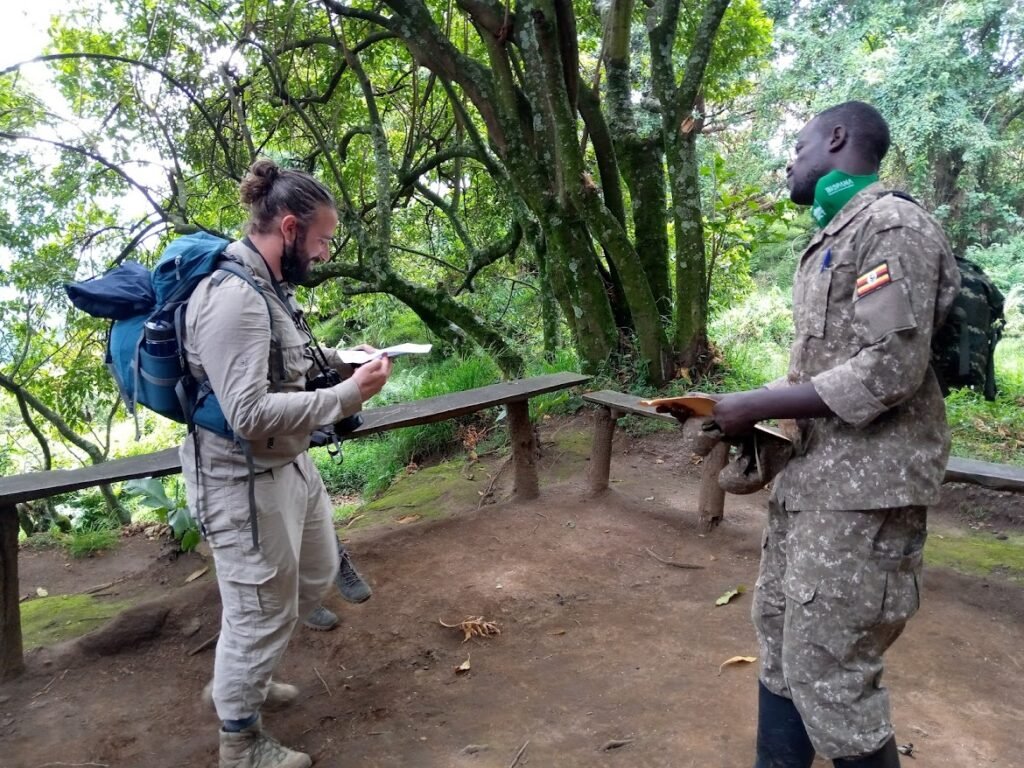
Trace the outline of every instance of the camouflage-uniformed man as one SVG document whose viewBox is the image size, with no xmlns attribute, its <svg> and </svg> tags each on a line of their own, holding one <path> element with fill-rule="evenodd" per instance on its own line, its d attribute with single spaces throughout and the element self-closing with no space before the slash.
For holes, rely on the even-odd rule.
<svg viewBox="0 0 1024 768">
<path fill-rule="evenodd" d="M 724 396 L 712 414 L 726 435 L 742 434 L 763 418 L 796 418 L 801 427 L 801 447 L 775 482 L 752 615 L 762 647 L 756 768 L 808 768 L 817 753 L 846 768 L 889 768 L 899 765 L 886 690 L 881 686 L 882 656 L 918 608 L 922 554 L 926 533 L 926 506 L 936 502 L 950 445 L 942 395 L 929 361 L 932 332 L 941 324 L 959 288 L 959 272 L 939 224 L 908 197 L 889 193 L 877 181 L 877 169 L 889 146 L 889 129 L 877 109 L 859 102 L 848 102 L 817 115 L 799 134 L 787 177 L 792 201 L 809 206 L 821 227 L 800 259 L 793 290 L 795 334 L 788 377 L 766 388 Z"/>
</svg>

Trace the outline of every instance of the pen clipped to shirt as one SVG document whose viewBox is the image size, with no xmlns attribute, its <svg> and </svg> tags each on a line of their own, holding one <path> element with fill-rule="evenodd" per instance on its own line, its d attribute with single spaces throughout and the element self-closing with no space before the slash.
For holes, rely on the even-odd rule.
<svg viewBox="0 0 1024 768">
<path fill-rule="evenodd" d="M 827 247 L 823 256 L 820 268 L 819 273 L 822 273 L 831 267 L 831 260 L 832 254 L 830 246 L 828 249 Z"/>
</svg>

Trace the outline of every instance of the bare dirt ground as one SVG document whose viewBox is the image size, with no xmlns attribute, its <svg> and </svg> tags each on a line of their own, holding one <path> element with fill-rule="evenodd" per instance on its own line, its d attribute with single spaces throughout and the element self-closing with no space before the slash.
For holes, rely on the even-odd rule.
<svg viewBox="0 0 1024 768">
<path fill-rule="evenodd" d="M 757 654 L 748 593 L 720 608 L 715 598 L 740 585 L 752 588 L 756 576 L 765 494 L 728 498 L 725 524 L 705 537 L 696 532 L 697 469 L 678 453 L 674 432 L 617 440 L 610 491 L 598 499 L 584 498 L 586 439 L 564 448 L 553 433 L 585 435 L 586 422 L 547 426 L 540 500 L 476 507 L 489 473 L 477 471 L 468 496 L 447 494 L 425 506 L 422 522 L 382 523 L 349 532 L 349 548 L 376 591 L 369 603 L 351 607 L 332 595 L 326 603 L 344 618 L 341 628 L 327 634 L 298 629 L 277 677 L 301 686 L 304 695 L 292 710 L 265 715 L 265 725 L 278 739 L 312 754 L 318 766 L 441 768 L 620 768 L 747 768 L 751 764 L 756 713 L 756 665 L 719 666 L 731 656 Z M 199 692 L 211 673 L 212 652 L 189 653 L 218 628 L 219 607 L 212 573 L 182 587 L 185 578 L 204 563 L 195 553 L 172 562 L 161 556 L 161 544 L 136 535 L 110 555 L 68 563 L 61 552 L 25 552 L 21 559 L 23 593 L 44 584 L 52 596 L 123 579 L 102 592 L 114 599 L 160 596 L 170 611 L 157 637 L 111 656 L 71 656 L 48 650 L 31 652 L 29 675 L 0 689 L 0 767 L 105 766 L 152 768 L 216 765 L 217 721 L 199 702 Z M 915 758 L 903 761 L 920 768 L 1021 768 L 1024 758 L 1024 585 L 994 576 L 976 577 L 930 566 L 922 609 L 889 655 L 886 681 L 892 690 L 898 743 L 913 743 Z M 980 524 L 969 512 L 982 500 L 1001 526 L 1019 526 L 1020 498 L 953 487 L 931 520 L 939 530 Z M 462 643 L 462 634 L 439 626 L 473 615 L 499 623 L 501 635 Z M 684 571 L 650 555 L 704 567 Z M 469 659 L 469 672 L 454 669 Z"/>
</svg>

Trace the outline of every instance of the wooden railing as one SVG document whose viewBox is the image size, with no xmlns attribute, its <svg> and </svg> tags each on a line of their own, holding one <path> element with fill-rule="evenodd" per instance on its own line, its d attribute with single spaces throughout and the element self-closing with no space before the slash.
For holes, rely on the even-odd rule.
<svg viewBox="0 0 1024 768">
<path fill-rule="evenodd" d="M 109 461 L 79 469 L 29 473 L 0 479 L 0 681 L 18 675 L 24 668 L 19 596 L 17 504 L 105 484 L 143 477 L 159 477 L 181 472 L 177 447 L 154 453 Z M 532 397 L 584 384 L 591 377 L 573 373 L 559 373 L 501 383 L 456 393 L 364 411 L 361 425 L 345 438 L 354 439 L 394 429 L 442 421 L 497 406 L 506 406 L 512 447 L 515 494 L 520 498 L 532 498 L 538 496 L 539 486 L 535 462 L 535 442 L 527 404 Z"/>
</svg>

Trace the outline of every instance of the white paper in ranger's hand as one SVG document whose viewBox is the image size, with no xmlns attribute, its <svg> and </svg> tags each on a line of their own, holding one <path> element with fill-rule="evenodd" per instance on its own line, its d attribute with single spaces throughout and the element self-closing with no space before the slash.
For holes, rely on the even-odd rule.
<svg viewBox="0 0 1024 768">
<path fill-rule="evenodd" d="M 405 343 L 378 350 L 374 353 L 368 353 L 362 350 L 354 349 L 339 349 L 338 352 L 343 362 L 354 365 L 360 365 L 385 355 L 392 358 L 410 354 L 425 354 L 431 351 L 432 344 L 421 344 Z"/>
</svg>

